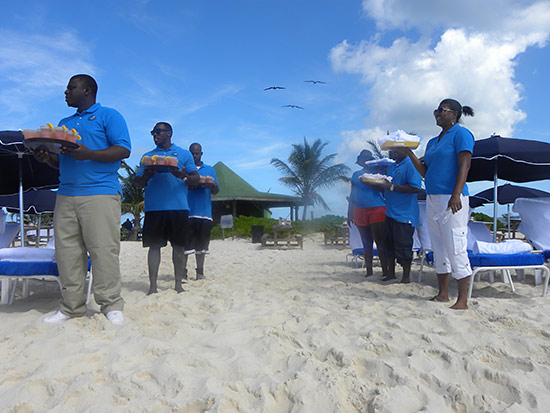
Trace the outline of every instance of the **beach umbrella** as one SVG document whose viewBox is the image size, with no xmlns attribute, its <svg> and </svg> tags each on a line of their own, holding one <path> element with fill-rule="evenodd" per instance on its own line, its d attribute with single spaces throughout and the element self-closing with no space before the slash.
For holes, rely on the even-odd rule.
<svg viewBox="0 0 550 413">
<path fill-rule="evenodd" d="M 53 213 L 55 208 L 56 198 L 56 192 L 48 189 L 36 190 L 32 189 L 23 193 L 23 212 L 29 214 Z M 8 209 L 9 212 L 20 211 L 19 195 L 0 195 L 0 207 L 4 207 Z"/>
<path fill-rule="evenodd" d="M 501 185 L 497 187 L 497 202 L 501 205 L 508 205 L 508 217 L 507 221 L 508 225 L 508 238 L 510 235 L 510 204 L 513 204 L 517 198 L 543 198 L 550 197 L 550 193 L 536 189 L 522 186 L 512 185 L 508 183 L 507 184 Z M 471 197 L 470 198 L 470 205 L 473 209 L 486 203 L 492 203 L 494 200 L 494 189 L 492 188 L 480 192 Z"/>
<path fill-rule="evenodd" d="M 550 144 L 538 141 L 513 138 L 506 138 L 496 135 L 475 142 L 470 169 L 467 180 L 469 182 L 481 181 L 485 180 L 494 182 L 493 193 L 493 199 L 498 199 L 498 179 L 519 183 L 550 179 Z M 494 201 L 493 238 L 496 243 L 496 235 L 498 204 Z"/>
<path fill-rule="evenodd" d="M 23 143 L 24 137 L 22 133 L 17 131 L 0 131 L 0 195 L 7 195 L 19 194 L 19 205 L 24 206 L 24 191 L 31 189 L 38 189 L 57 188 L 59 184 L 59 175 L 58 170 L 52 168 L 46 164 L 37 161 Z M 23 216 L 24 208 L 20 208 L 20 218 L 22 246 L 24 245 L 24 221 Z"/>
</svg>

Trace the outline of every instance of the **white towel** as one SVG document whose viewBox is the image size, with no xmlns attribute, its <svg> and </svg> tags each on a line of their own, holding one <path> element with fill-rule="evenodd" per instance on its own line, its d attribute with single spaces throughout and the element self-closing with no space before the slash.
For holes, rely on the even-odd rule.
<svg viewBox="0 0 550 413">
<path fill-rule="evenodd" d="M 527 253 L 532 251 L 533 247 L 529 244 L 520 240 L 507 240 L 500 243 L 485 242 L 481 241 L 477 241 L 474 243 L 473 250 L 473 254 L 506 254 Z"/>
<path fill-rule="evenodd" d="M 19 247 L 15 248 L 0 248 L 0 260 L 8 262 L 32 262 L 55 261 L 55 248 L 46 248 L 24 247 Z"/>
</svg>

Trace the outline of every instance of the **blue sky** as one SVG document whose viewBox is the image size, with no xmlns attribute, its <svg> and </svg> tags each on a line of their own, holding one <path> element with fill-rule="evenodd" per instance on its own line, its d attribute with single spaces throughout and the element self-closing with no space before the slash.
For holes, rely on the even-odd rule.
<svg viewBox="0 0 550 413">
<path fill-rule="evenodd" d="M 351 0 L 117 1 L 98 0 L 85 6 L 72 1 L 38 1 L 2 2 L 3 25 L 0 29 L 0 129 L 32 128 L 48 122 L 54 123 L 72 112 L 64 102 L 63 92 L 71 74 L 91 73 L 99 83 L 98 101 L 121 112 L 129 125 L 133 148 L 129 164 L 136 165 L 142 153 L 154 147 L 149 132 L 156 121 L 168 121 L 174 126 L 174 142 L 184 148 L 196 140 L 203 145 L 205 163 L 222 161 L 259 190 L 288 194 L 292 193 L 278 182 L 279 174 L 270 164 L 271 158 L 287 159 L 293 143 L 319 138 L 328 143 L 327 153 L 337 153 L 337 159 L 355 169 L 353 162 L 367 140 L 399 128 L 418 133 L 425 141 L 439 132 L 431 113 L 441 99 L 450 96 L 475 109 L 476 116 L 464 122 L 479 140 L 493 133 L 550 142 L 550 131 L 546 114 L 550 85 L 547 69 L 550 63 L 550 5 L 549 1 L 501 0 L 463 0 L 458 8 L 436 0 Z M 335 214 L 345 215 L 348 187 L 343 184 L 322 193 Z M 471 184 L 471 193 L 490 187 L 489 182 Z M 531 184 L 550 191 L 548 181 Z M 285 90 L 263 91 L 268 86 L 285 86 Z M 281 107 L 288 104 L 303 106 L 304 110 Z M 327 82 L 315 85 L 303 81 L 312 79 Z M 275 211 L 275 215 L 287 216 L 287 209 Z M 316 217 L 330 212 L 316 209 Z"/>
</svg>

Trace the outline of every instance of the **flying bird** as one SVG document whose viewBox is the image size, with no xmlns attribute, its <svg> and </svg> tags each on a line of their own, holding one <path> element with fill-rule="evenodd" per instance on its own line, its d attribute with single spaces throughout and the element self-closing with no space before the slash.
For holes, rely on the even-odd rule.
<svg viewBox="0 0 550 413">
<path fill-rule="evenodd" d="M 305 80 L 307 81 L 303 81 L 306 82 L 316 84 L 326 84 L 326 82 L 318 80 Z"/>
<path fill-rule="evenodd" d="M 271 90 L 285 89 L 285 87 L 275 86 L 271 86 L 273 87 L 268 87 L 264 89 L 264 91 Z"/>
<path fill-rule="evenodd" d="M 304 108 L 300 106 L 294 105 L 285 105 L 281 107 L 285 107 L 292 108 L 301 109 L 303 110 Z"/>
</svg>

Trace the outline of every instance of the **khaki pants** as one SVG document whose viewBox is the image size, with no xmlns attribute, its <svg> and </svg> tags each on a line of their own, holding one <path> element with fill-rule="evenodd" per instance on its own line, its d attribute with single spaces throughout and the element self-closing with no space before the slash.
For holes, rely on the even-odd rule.
<svg viewBox="0 0 550 413">
<path fill-rule="evenodd" d="M 121 200 L 119 195 L 68 196 L 57 195 L 54 219 L 54 228 L 56 257 L 62 286 L 60 308 L 63 313 L 72 316 L 82 316 L 86 311 L 86 297 L 85 278 L 87 270 L 87 253 L 89 253 L 92 262 L 93 282 L 93 290 L 96 303 L 100 306 L 103 313 L 115 310 L 123 310 L 124 301 L 120 295 L 121 289 L 119 258 L 120 244 L 120 228 Z"/>
</svg>

